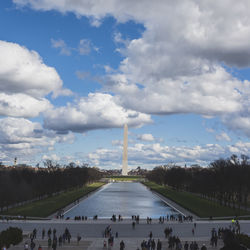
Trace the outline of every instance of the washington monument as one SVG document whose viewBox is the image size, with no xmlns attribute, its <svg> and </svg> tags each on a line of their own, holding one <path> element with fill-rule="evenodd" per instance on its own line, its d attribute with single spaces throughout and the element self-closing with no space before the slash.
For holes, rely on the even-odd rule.
<svg viewBox="0 0 250 250">
<path fill-rule="evenodd" d="M 122 170 L 122 175 L 128 175 L 128 162 L 127 155 L 128 139 L 128 127 L 126 123 L 124 126 L 124 135 L 123 150 L 123 155 Z"/>
</svg>

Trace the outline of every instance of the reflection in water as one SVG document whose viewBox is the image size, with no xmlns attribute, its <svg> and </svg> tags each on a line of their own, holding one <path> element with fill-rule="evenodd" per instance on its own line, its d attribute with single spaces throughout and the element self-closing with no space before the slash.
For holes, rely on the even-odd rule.
<svg viewBox="0 0 250 250">
<path fill-rule="evenodd" d="M 171 215 L 176 213 L 173 209 L 167 206 L 166 204 L 143 185 L 140 183 L 136 183 L 121 182 L 117 183 L 111 183 L 106 185 L 98 191 L 86 199 L 81 202 L 76 206 L 65 214 L 65 217 L 84 216 L 92 217 L 97 214 L 99 218 L 110 218 L 114 214 L 118 215 L 121 214 L 125 218 L 129 217 L 130 219 L 132 215 L 140 215 L 141 218 L 151 217 L 152 218 L 158 218 L 161 216 Z"/>
</svg>

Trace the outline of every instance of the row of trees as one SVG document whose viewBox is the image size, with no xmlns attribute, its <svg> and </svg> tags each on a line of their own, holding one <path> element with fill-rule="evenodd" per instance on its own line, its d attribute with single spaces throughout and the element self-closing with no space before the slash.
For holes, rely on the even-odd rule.
<svg viewBox="0 0 250 250">
<path fill-rule="evenodd" d="M 209 199 L 218 200 L 222 204 L 226 206 L 235 207 L 247 206 L 248 197 L 250 193 L 250 162 L 248 156 L 242 155 L 240 159 L 236 155 L 232 155 L 229 159 L 220 159 L 213 162 L 207 167 L 201 167 L 197 166 L 188 168 L 184 167 L 174 166 L 170 167 L 166 166 L 157 167 L 147 174 L 148 179 L 162 185 L 167 185 L 178 190 L 183 190 L 200 194 L 204 197 Z"/>
<path fill-rule="evenodd" d="M 22 167 L 18 166 L 16 167 L 0 168 L 0 208 L 1 210 L 5 207 L 21 202 L 33 199 L 39 199 L 43 197 L 51 195 L 58 192 L 76 187 L 80 187 L 86 184 L 86 183 L 95 181 L 101 178 L 101 174 L 98 169 L 86 167 L 85 166 L 81 167 L 77 166 L 71 164 L 65 168 L 62 168 L 58 166 L 50 165 L 45 168 L 40 168 Z"/>
</svg>

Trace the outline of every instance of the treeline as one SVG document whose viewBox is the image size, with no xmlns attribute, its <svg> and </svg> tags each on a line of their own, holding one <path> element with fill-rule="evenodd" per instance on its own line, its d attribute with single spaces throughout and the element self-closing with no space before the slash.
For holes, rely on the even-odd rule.
<svg viewBox="0 0 250 250">
<path fill-rule="evenodd" d="M 250 193 L 250 162 L 248 156 L 242 155 L 240 159 L 236 155 L 232 155 L 229 159 L 220 159 L 213 162 L 207 167 L 201 167 L 197 166 L 193 167 L 184 167 L 174 166 L 170 167 L 166 166 L 157 167 L 147 174 L 147 179 L 161 185 L 167 185 L 175 189 L 196 193 L 206 198 L 218 201 L 222 205 L 233 207 L 247 207 L 248 197 Z"/>
<path fill-rule="evenodd" d="M 57 166 L 49 165 L 45 168 L 36 168 L 36 169 L 29 167 L 7 167 L 9 168 L 1 167 L 0 170 L 0 206 L 1 212 L 5 206 L 5 208 L 18 203 L 29 200 L 36 199 L 40 199 L 44 197 L 49 196 L 55 193 L 77 187 L 80 187 L 90 182 L 93 182 L 101 178 L 101 174 L 98 169 L 87 167 L 82 167 L 76 166 L 72 164 L 64 168 Z"/>
</svg>

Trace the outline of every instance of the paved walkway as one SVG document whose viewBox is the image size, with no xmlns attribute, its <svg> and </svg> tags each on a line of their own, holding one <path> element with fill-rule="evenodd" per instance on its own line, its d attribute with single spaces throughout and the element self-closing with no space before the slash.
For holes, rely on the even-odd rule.
<svg viewBox="0 0 250 250">
<path fill-rule="evenodd" d="M 120 244 L 121 240 L 123 240 L 125 244 L 125 249 L 132 250 L 136 250 L 137 248 L 141 249 L 140 245 L 143 240 L 147 240 L 147 238 L 116 238 L 114 241 L 114 245 L 111 247 L 103 247 L 103 245 L 104 239 L 102 238 L 85 238 L 78 243 L 80 244 L 77 244 L 76 239 L 72 239 L 71 243 L 69 244 L 67 243 L 62 246 L 58 246 L 57 249 L 68 250 L 76 250 L 80 249 L 85 250 L 102 250 L 106 249 L 119 250 L 120 248 Z M 222 241 L 220 240 L 219 239 L 217 247 L 212 247 L 207 240 L 197 239 L 197 241 L 199 248 L 204 244 L 207 246 L 208 250 L 216 250 L 220 249 L 223 245 Z M 35 241 L 36 245 L 36 250 L 39 245 L 41 245 L 43 250 L 50 249 L 52 249 L 47 247 L 47 240 L 36 239 Z M 22 243 L 17 246 L 11 247 L 10 250 L 19 250 L 24 249 L 24 246 L 25 242 L 29 242 L 31 241 L 24 240 Z M 167 239 L 163 238 L 161 238 L 162 245 L 162 249 L 169 249 Z M 192 239 L 189 240 L 187 239 L 189 243 L 190 241 L 191 243 Z M 185 242 L 186 241 L 182 241 L 183 246 Z M 154 240 L 157 242 L 158 238 Z"/>
<path fill-rule="evenodd" d="M 87 249 L 85 250 L 103 249 L 103 233 L 106 227 L 110 224 L 114 236 L 117 231 L 119 236 L 115 240 L 113 250 L 119 249 L 119 244 L 121 240 L 124 240 L 126 247 L 125 249 L 136 250 L 140 245 L 143 240 L 147 240 L 150 231 L 154 232 L 152 237 L 156 240 L 160 238 L 163 243 L 164 249 L 167 249 L 167 242 L 164 236 L 164 229 L 170 226 L 173 230 L 173 234 L 179 237 L 183 241 L 197 241 L 200 247 L 204 243 L 212 249 L 220 249 L 222 244 L 220 241 L 218 248 L 211 248 L 209 245 L 209 241 L 212 228 L 218 229 L 220 227 L 227 228 L 231 225 L 231 221 L 196 221 L 197 226 L 194 235 L 192 235 L 192 230 L 194 226 L 193 222 L 187 222 L 181 223 L 173 221 L 162 224 L 158 224 L 158 220 L 153 220 L 151 224 L 147 224 L 145 220 L 141 220 L 140 224 L 136 224 L 135 229 L 132 229 L 132 220 L 128 219 L 120 222 L 113 222 L 109 220 L 89 220 L 85 221 L 63 220 L 37 221 L 14 221 L 4 222 L 0 221 L 0 231 L 1 231 L 11 226 L 22 228 L 23 232 L 27 235 L 32 232 L 35 227 L 37 230 L 36 248 L 40 243 L 43 247 L 43 249 L 47 249 L 47 239 L 41 241 L 41 233 L 43 228 L 47 231 L 50 227 L 53 231 L 54 227 L 57 232 L 57 236 L 61 235 L 67 226 L 72 236 L 72 240 L 70 245 L 65 245 L 57 249 L 63 248 L 63 250 L 70 249 Z M 250 233 L 250 221 L 240 221 L 242 233 Z M 82 238 L 79 247 L 76 242 L 76 238 L 79 233 Z M 24 243 L 23 241 L 19 246 L 12 247 L 11 249 L 23 249 Z"/>
</svg>

